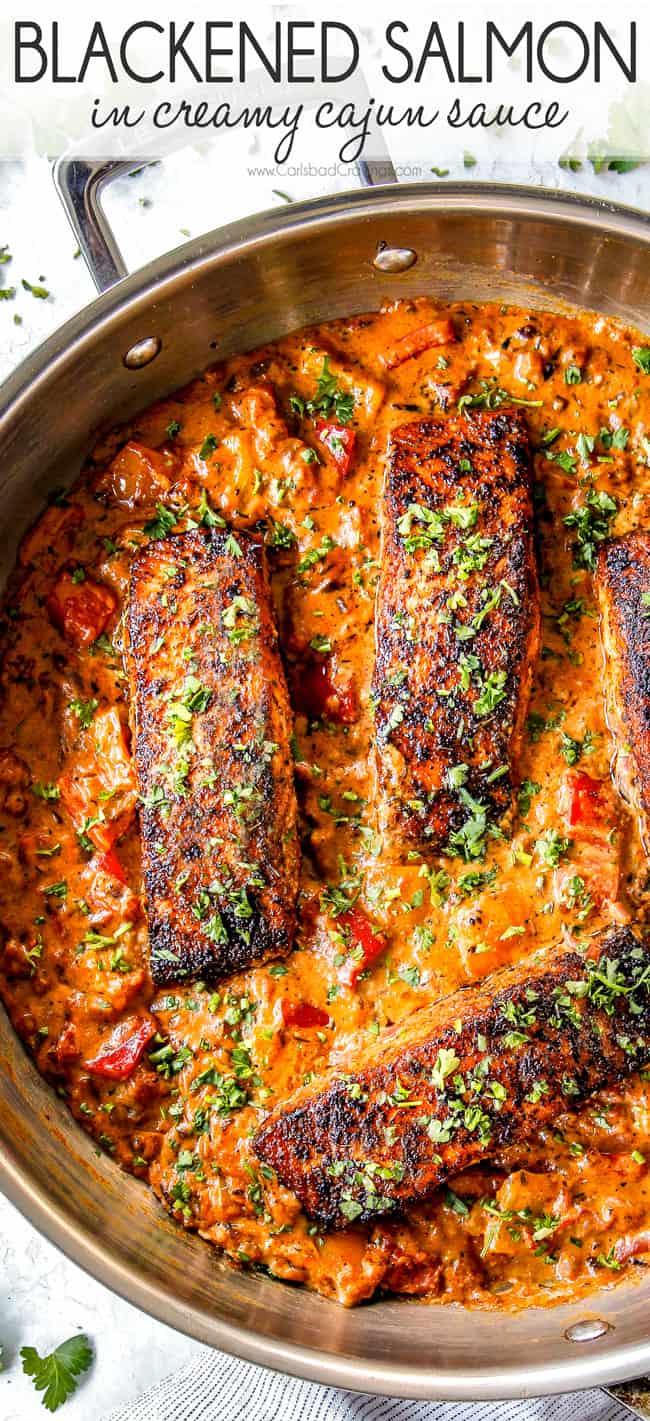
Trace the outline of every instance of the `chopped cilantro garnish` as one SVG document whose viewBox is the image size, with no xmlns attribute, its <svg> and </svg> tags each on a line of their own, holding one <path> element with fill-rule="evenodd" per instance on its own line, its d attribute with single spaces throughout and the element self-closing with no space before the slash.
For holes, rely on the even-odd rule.
<svg viewBox="0 0 650 1421">
<path fill-rule="evenodd" d="M 479 391 L 462 395 L 459 399 L 457 405 L 459 412 L 469 409 L 482 408 L 497 409 L 504 403 L 509 403 L 520 406 L 537 408 L 543 405 L 543 400 L 528 400 L 516 397 L 493 382 L 484 379 L 479 382 Z"/>
<path fill-rule="evenodd" d="M 468 817 L 459 829 L 452 831 L 449 837 L 447 851 L 458 854 L 468 862 L 481 858 L 485 855 L 487 824 L 487 812 L 484 806 L 472 796 L 465 788 L 461 786 L 457 795 L 468 812 Z"/>
<path fill-rule="evenodd" d="M 556 452 L 550 452 L 546 454 L 546 458 L 551 462 L 556 463 L 567 474 L 572 475 L 575 471 L 578 461 L 576 456 L 565 450 L 561 450 Z"/>
<path fill-rule="evenodd" d="M 145 523 L 144 532 L 151 540 L 161 539 L 169 535 L 177 524 L 177 515 L 175 511 L 166 507 L 162 502 L 156 502 L 156 517 Z"/>
<path fill-rule="evenodd" d="M 35 782 L 32 786 L 32 791 L 36 796 L 45 800 L 58 800 L 60 797 L 60 789 L 55 783 L 45 784 L 41 782 Z"/>
<path fill-rule="evenodd" d="M 43 300 L 47 299 L 51 293 L 43 286 L 39 284 L 33 284 L 24 278 L 23 278 L 21 283 L 24 289 L 32 294 L 35 298 Z"/>
<path fill-rule="evenodd" d="M 304 408 L 309 415 L 327 416 L 333 412 L 338 422 L 343 425 L 348 425 L 353 415 L 355 402 L 353 393 L 341 390 L 336 375 L 331 371 L 329 358 L 325 355 L 314 398 L 306 402 Z M 303 413 L 298 407 L 299 396 L 291 399 L 292 407 L 296 413 Z"/>
<path fill-rule="evenodd" d="M 505 670 L 491 672 L 481 686 L 480 693 L 474 703 L 474 711 L 476 715 L 483 717 L 491 713 L 506 697 L 506 686 L 507 674 Z"/>
<path fill-rule="evenodd" d="M 336 546 L 335 541 L 330 535 L 325 535 L 322 539 L 319 547 L 309 550 L 302 558 L 298 564 L 296 570 L 299 575 L 309 570 L 326 557 L 328 552 Z"/>
<path fill-rule="evenodd" d="M 42 888 L 44 895 L 52 898 L 63 899 L 67 898 L 68 886 L 66 880 L 62 880 Z"/>
<path fill-rule="evenodd" d="M 585 502 L 571 513 L 565 515 L 563 521 L 566 527 L 576 530 L 576 538 L 572 546 L 574 566 L 579 569 L 594 571 L 596 564 L 596 547 L 607 538 L 610 532 L 611 524 L 618 511 L 618 504 L 615 498 L 603 490 L 597 491 L 592 489 L 587 492 Z"/>
<path fill-rule="evenodd" d="M 84 701 L 78 698 L 74 698 L 69 703 L 71 709 L 77 716 L 82 729 L 88 729 L 92 722 L 99 704 L 98 700 L 94 698 Z"/>
<path fill-rule="evenodd" d="M 203 440 L 199 453 L 199 457 L 204 460 L 209 459 L 218 446 L 219 441 L 213 433 L 208 433 Z"/>
<path fill-rule="evenodd" d="M 201 491 L 201 495 L 197 510 L 198 519 L 200 524 L 205 527 L 217 527 L 222 528 L 226 526 L 225 521 L 220 514 L 215 511 L 211 506 L 208 497 L 206 488 L 204 486 Z"/>
<path fill-rule="evenodd" d="M 632 351 L 632 355 L 635 365 L 645 374 L 650 374 L 650 346 L 645 346 L 641 347 L 633 347 Z"/>
<path fill-rule="evenodd" d="M 535 846 L 539 857 L 546 866 L 553 868 L 557 868 L 562 860 L 568 853 L 571 847 L 571 840 L 560 836 L 557 830 L 549 829 L 536 842 Z"/>
<path fill-rule="evenodd" d="M 460 1060 L 453 1050 L 444 1048 L 440 1048 L 437 1058 L 432 1071 L 431 1082 L 437 1090 L 442 1091 L 445 1089 L 445 1082 L 448 1076 L 452 1075 L 458 1068 L 460 1064 Z"/>
<path fill-rule="evenodd" d="M 287 550 L 293 547 L 296 542 L 296 537 L 292 530 L 286 525 L 272 519 L 269 526 L 269 531 L 266 539 L 268 546 L 283 550 Z"/>
<path fill-rule="evenodd" d="M 463 1198 L 454 1192 L 451 1188 L 447 1187 L 444 1194 L 444 1204 L 449 1208 L 462 1217 L 468 1217 L 470 1210 L 468 1205 Z"/>
<path fill-rule="evenodd" d="M 540 783 L 525 778 L 519 786 L 518 795 L 518 803 L 520 812 L 524 817 L 530 812 L 532 798 L 540 792 L 541 787 Z"/>
</svg>

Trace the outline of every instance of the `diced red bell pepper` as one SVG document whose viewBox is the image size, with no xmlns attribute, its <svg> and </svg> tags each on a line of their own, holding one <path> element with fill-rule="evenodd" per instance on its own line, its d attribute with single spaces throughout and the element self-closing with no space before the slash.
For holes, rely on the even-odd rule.
<svg viewBox="0 0 650 1421">
<path fill-rule="evenodd" d="M 341 724 L 352 724 L 357 719 L 358 713 L 357 699 L 352 683 L 345 687 L 336 685 L 333 675 L 333 666 L 331 658 L 327 656 L 309 662 L 300 668 L 295 685 L 295 696 L 297 708 L 305 713 L 310 720 L 326 720 Z"/>
<path fill-rule="evenodd" d="M 331 455 L 340 473 L 344 477 L 348 474 L 355 455 L 357 438 L 355 431 L 347 427 L 334 422 L 322 420 L 316 423 L 316 434 Z"/>
<path fill-rule="evenodd" d="M 122 865 L 117 854 L 113 848 L 109 848 L 107 851 L 98 856 L 96 861 L 97 869 L 101 872 L 105 873 L 124 886 L 128 886 L 128 880 L 126 876 Z"/>
<path fill-rule="evenodd" d="M 69 1021 L 63 1029 L 54 1048 L 53 1053 L 58 1064 L 64 1066 L 78 1059 L 80 1055 L 76 1023 Z"/>
<path fill-rule="evenodd" d="M 386 949 L 385 939 L 376 932 L 368 919 L 360 910 L 353 908 L 340 915 L 336 921 L 337 926 L 348 931 L 350 940 L 350 955 L 342 965 L 339 973 L 341 980 L 352 987 L 356 986 L 359 977 Z"/>
<path fill-rule="evenodd" d="M 110 1079 L 125 1080 L 131 1075 L 141 1058 L 147 1045 L 156 1033 L 157 1027 L 152 1017 L 133 1016 L 123 1021 L 112 1034 L 105 1048 L 94 1058 L 85 1062 L 85 1068 L 93 1074 Z"/>
<path fill-rule="evenodd" d="M 62 633 L 67 640 L 79 647 L 90 645 L 101 635 L 114 612 L 118 602 L 111 589 L 86 577 L 81 581 L 76 581 L 70 571 L 64 571 L 60 576 L 53 590 L 46 600 L 46 608 L 51 621 Z"/>
<path fill-rule="evenodd" d="M 598 904 L 606 902 L 610 905 L 610 913 L 615 916 L 618 910 L 620 883 L 620 866 L 618 854 L 613 850 L 610 838 L 613 821 L 613 813 L 607 784 L 582 771 L 575 771 L 567 775 L 561 791 L 561 804 L 572 838 L 574 849 L 572 860 L 572 873 L 584 878 L 594 901 Z"/>
<path fill-rule="evenodd" d="M 422 326 L 407 334 L 398 340 L 386 351 L 383 362 L 386 369 L 392 369 L 405 361 L 430 349 L 457 342 L 456 333 L 451 319 L 443 318 Z"/>
<path fill-rule="evenodd" d="M 285 1026 L 294 1026 L 300 1028 L 315 1028 L 328 1026 L 331 1017 L 325 1010 L 307 1002 L 292 1003 L 286 1000 L 282 1000 L 282 1019 Z"/>
<path fill-rule="evenodd" d="M 601 794 L 602 783 L 581 770 L 567 777 L 567 817 L 570 828 L 593 828 L 603 826 L 606 814 Z"/>
</svg>

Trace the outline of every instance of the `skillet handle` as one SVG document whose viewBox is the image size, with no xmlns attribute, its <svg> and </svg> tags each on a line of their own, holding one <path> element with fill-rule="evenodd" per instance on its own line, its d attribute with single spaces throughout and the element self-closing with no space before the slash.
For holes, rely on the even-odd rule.
<svg viewBox="0 0 650 1421">
<path fill-rule="evenodd" d="M 75 235 L 79 248 L 99 292 L 104 292 L 129 273 L 102 206 L 102 191 L 107 184 L 140 164 L 135 160 L 88 160 L 63 156 L 54 163 L 52 172 L 54 183 Z M 384 156 L 358 161 L 357 167 L 362 186 L 371 187 L 380 184 L 396 184 L 398 177 L 386 148 Z"/>
<path fill-rule="evenodd" d="M 400 180 L 386 148 L 384 157 L 358 161 L 356 165 L 362 186 L 369 187 L 385 184 L 397 184 Z"/>
<path fill-rule="evenodd" d="M 100 293 L 106 290 L 129 273 L 103 209 L 101 199 L 103 188 L 114 179 L 138 165 L 133 161 L 84 160 L 79 158 L 60 157 L 53 166 L 53 179 L 87 266 Z"/>
</svg>

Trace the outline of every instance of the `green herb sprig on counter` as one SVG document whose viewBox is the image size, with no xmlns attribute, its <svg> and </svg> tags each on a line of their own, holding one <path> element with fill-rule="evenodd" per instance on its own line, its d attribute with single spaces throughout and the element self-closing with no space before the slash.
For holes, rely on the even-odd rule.
<svg viewBox="0 0 650 1421">
<path fill-rule="evenodd" d="M 72 1396 L 78 1387 L 77 1378 L 89 1369 L 93 1361 L 93 1350 L 87 1336 L 82 1333 L 69 1338 L 48 1354 L 41 1356 L 34 1347 L 27 1346 L 21 1347 L 22 1371 L 31 1378 L 36 1390 L 43 1393 L 42 1401 L 47 1411 L 54 1412 Z"/>
</svg>

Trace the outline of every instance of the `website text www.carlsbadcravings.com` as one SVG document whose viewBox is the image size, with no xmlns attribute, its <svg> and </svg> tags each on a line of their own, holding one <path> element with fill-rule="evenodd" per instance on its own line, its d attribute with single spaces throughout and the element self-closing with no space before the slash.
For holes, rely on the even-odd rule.
<svg viewBox="0 0 650 1421">
<path fill-rule="evenodd" d="M 290 179 L 295 178 L 358 178 L 358 163 L 345 164 L 340 162 L 318 163 L 302 162 L 297 164 L 257 165 L 249 165 L 246 170 L 249 177 Z M 425 179 L 430 171 L 417 162 L 410 163 L 394 164 L 385 160 L 374 159 L 373 164 L 374 181 L 381 181 L 383 175 L 388 181 L 394 177 L 398 179 Z"/>
</svg>

